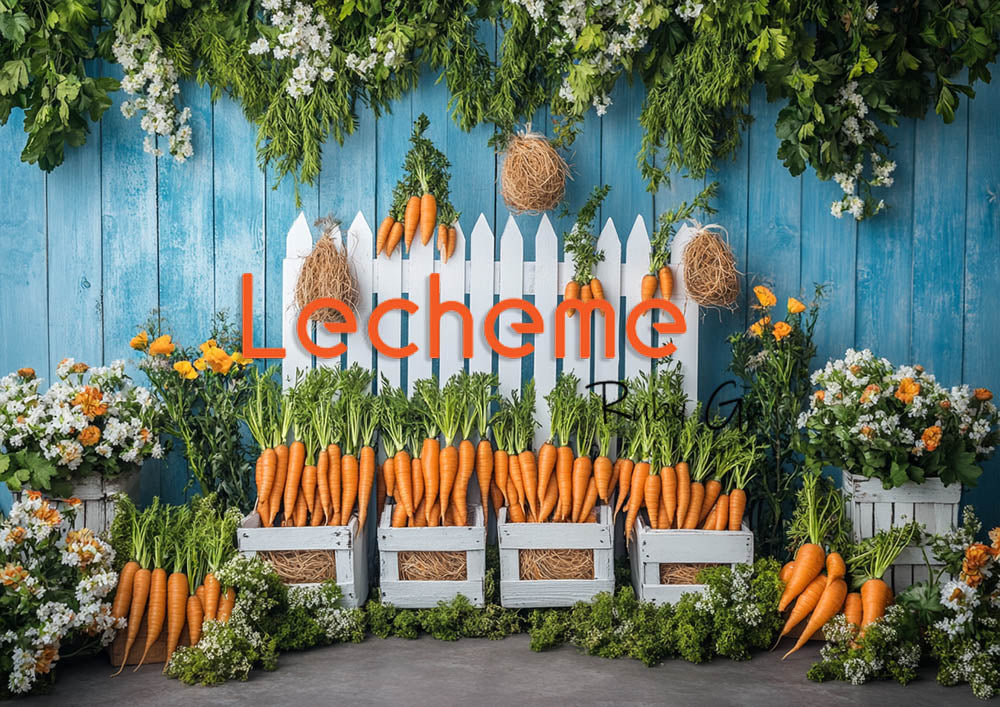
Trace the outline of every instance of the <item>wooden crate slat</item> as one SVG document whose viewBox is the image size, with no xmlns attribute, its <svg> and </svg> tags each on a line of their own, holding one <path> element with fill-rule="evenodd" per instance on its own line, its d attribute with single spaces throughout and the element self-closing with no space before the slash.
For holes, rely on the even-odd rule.
<svg viewBox="0 0 1000 707">
<path fill-rule="evenodd" d="M 500 584 L 503 607 L 513 608 L 566 607 L 572 606 L 579 601 L 585 601 L 602 592 L 614 592 L 614 578 L 609 579 L 577 580 L 502 580 Z"/>
<path fill-rule="evenodd" d="M 435 608 L 440 601 L 450 601 L 460 594 L 465 596 L 473 606 L 484 606 L 483 579 L 476 580 L 456 581 L 381 581 L 382 601 L 402 608 Z"/>
<path fill-rule="evenodd" d="M 454 551 L 481 550 L 485 548 L 485 536 L 482 510 L 477 504 L 469 509 L 474 522 L 472 526 L 451 527 L 391 528 L 392 505 L 388 503 L 383 511 L 382 521 L 379 526 L 378 537 L 380 551 Z"/>
</svg>

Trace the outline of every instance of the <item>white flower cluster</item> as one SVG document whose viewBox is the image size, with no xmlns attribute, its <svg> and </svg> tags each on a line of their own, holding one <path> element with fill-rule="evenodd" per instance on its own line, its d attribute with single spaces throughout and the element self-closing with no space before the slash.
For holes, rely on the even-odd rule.
<svg viewBox="0 0 1000 707">
<path fill-rule="evenodd" d="M 831 214 L 839 218 L 846 212 L 859 221 L 866 217 L 865 201 L 857 194 L 857 181 L 861 179 L 864 168 L 865 149 L 861 149 L 878 131 L 876 123 L 866 117 L 870 109 L 858 89 L 858 81 L 849 81 L 838 93 L 836 105 L 844 109 L 846 114 L 841 126 L 842 154 L 855 154 L 850 171 L 834 174 L 833 179 L 842 189 L 844 196 L 831 204 Z M 886 159 L 873 150 L 870 155 L 873 177 L 868 182 L 869 187 L 890 187 L 893 183 L 892 175 L 897 163 Z M 869 215 L 878 214 L 885 206 L 884 201 L 880 200 Z M 870 21 L 877 12 L 877 6 L 873 2 L 874 10 L 869 6 L 868 11 Z"/>
<path fill-rule="evenodd" d="M 332 36 L 326 18 L 309 4 L 292 0 L 264 0 L 262 6 L 269 14 L 269 24 L 274 30 L 276 39 L 272 40 L 262 36 L 249 47 L 250 55 L 271 55 L 277 60 L 290 60 L 295 62 L 291 77 L 286 81 L 285 90 L 293 99 L 312 95 L 318 80 L 329 82 L 335 74 L 329 63 L 332 46 Z"/>
<path fill-rule="evenodd" d="M 399 67 L 403 64 L 406 58 L 406 53 L 403 47 L 398 47 L 392 39 L 386 39 L 384 47 L 380 49 L 378 39 L 373 35 L 369 40 L 369 53 L 363 57 L 353 52 L 349 53 L 345 59 L 346 66 L 364 79 L 368 79 L 373 68 L 379 65 L 386 67 L 390 71 Z"/>
<path fill-rule="evenodd" d="M 345 609 L 327 600 L 322 586 L 308 587 L 290 586 L 289 591 L 289 602 L 292 608 L 304 608 L 322 628 L 328 639 L 338 642 L 349 640 L 357 627 L 356 613 Z"/>
<path fill-rule="evenodd" d="M 148 389 L 132 385 L 125 373 L 124 362 L 116 361 L 111 366 L 92 368 L 68 358 L 58 365 L 57 374 L 60 378 L 43 393 L 39 393 L 40 379 L 12 373 L 0 379 L 0 444 L 10 452 L 24 449 L 38 452 L 57 465 L 76 472 L 85 462 L 111 469 L 120 463 L 139 463 L 145 456 L 161 457 L 163 450 L 150 430 L 161 406 Z"/>
<path fill-rule="evenodd" d="M 579 95 L 566 75 L 559 91 L 559 98 L 580 110 L 588 103 L 593 106 L 599 116 L 604 115 L 612 103 L 608 93 L 625 64 L 648 43 L 650 31 L 642 16 L 651 4 L 648 0 L 513 0 L 531 16 L 536 35 L 544 33 L 553 35 L 549 48 L 569 65 L 586 65 L 596 78 L 590 80 L 585 95 Z M 582 34 L 590 25 L 598 25 L 603 40 L 593 45 L 581 56 L 576 46 Z M 702 5 L 688 1 L 686 6 L 692 18 L 701 13 Z"/>
<path fill-rule="evenodd" d="M 694 2 L 694 0 L 685 0 L 680 4 L 678 5 L 674 12 L 683 19 L 692 21 L 698 18 L 704 8 L 704 4 L 702 3 Z"/>
<path fill-rule="evenodd" d="M 157 40 L 147 35 L 136 35 L 128 36 L 117 34 L 112 48 L 116 61 L 124 67 L 125 75 L 120 85 L 126 94 L 139 96 L 122 104 L 121 111 L 126 118 L 131 118 L 138 112 L 143 112 L 141 127 L 147 134 L 144 143 L 144 150 L 160 158 L 165 153 L 156 143 L 157 135 L 167 138 L 169 152 L 177 162 L 183 162 L 193 155 L 192 130 L 188 123 L 191 113 L 190 108 L 177 109 L 175 98 L 180 92 L 175 64 L 163 52 Z"/>
<path fill-rule="evenodd" d="M 27 494 L 23 500 L 14 504 L 9 517 L 0 527 L 0 568 L 3 574 L 3 585 L 0 592 L 17 598 L 16 614 L 29 617 L 16 628 L 0 635 L 0 651 L 9 651 L 13 662 L 7 685 L 12 693 L 21 694 L 30 692 L 39 674 L 48 673 L 59 658 L 59 646 L 69 634 L 79 631 L 91 636 L 99 636 L 104 646 L 112 640 L 116 629 L 123 628 L 126 621 L 111 617 L 111 605 L 103 600 L 116 586 L 117 577 L 112 568 L 114 553 L 110 546 L 87 530 L 69 530 L 76 511 L 71 507 L 61 514 L 37 494 Z M 55 544 L 49 540 L 54 533 L 59 536 Z"/>
</svg>

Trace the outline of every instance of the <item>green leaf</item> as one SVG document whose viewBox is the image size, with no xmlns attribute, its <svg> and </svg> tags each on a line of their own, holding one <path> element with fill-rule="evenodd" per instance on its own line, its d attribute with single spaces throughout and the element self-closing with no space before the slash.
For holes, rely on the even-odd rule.
<svg viewBox="0 0 1000 707">
<path fill-rule="evenodd" d="M 0 95 L 9 95 L 13 94 L 18 90 L 27 86 L 29 80 L 27 63 L 23 60 L 11 60 L 6 62 L 0 72 Z"/>
<path fill-rule="evenodd" d="M 0 35 L 14 43 L 16 48 L 23 44 L 27 31 L 31 29 L 32 24 L 28 16 L 22 12 L 0 14 Z"/>
<path fill-rule="evenodd" d="M 589 24 L 583 28 L 578 37 L 576 44 L 577 50 L 587 51 L 602 44 L 602 31 L 597 25 Z"/>
</svg>

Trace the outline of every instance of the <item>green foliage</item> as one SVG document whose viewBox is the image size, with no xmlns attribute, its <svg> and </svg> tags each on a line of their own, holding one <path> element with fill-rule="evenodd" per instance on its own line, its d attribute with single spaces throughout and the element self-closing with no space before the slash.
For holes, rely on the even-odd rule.
<svg viewBox="0 0 1000 707">
<path fill-rule="evenodd" d="M 817 474 L 810 473 L 803 475 L 803 484 L 797 495 L 796 506 L 788 525 L 787 534 L 787 550 L 792 555 L 804 543 L 817 543 L 830 552 L 837 552 L 846 557 L 851 546 L 851 525 L 846 513 L 845 496 L 831 478 Z"/>
<path fill-rule="evenodd" d="M 406 155 L 403 167 L 404 175 L 394 189 L 390 215 L 397 221 L 403 221 L 407 203 L 412 196 L 420 196 L 428 192 L 436 197 L 438 211 L 438 222 L 449 226 L 458 220 L 459 214 L 449 200 L 450 188 L 450 162 L 446 157 L 425 134 L 430 126 L 427 116 L 421 113 L 415 121 L 410 139 L 412 146 Z"/>
<path fill-rule="evenodd" d="M 823 628 L 828 642 L 821 650 L 821 660 L 811 667 L 807 674 L 809 679 L 818 682 L 837 680 L 847 681 L 857 685 L 880 679 L 894 679 L 904 686 L 916 678 L 922 652 L 917 624 L 910 613 L 897 604 L 888 608 L 884 617 L 869 624 L 862 636 L 856 636 L 854 627 L 847 624 L 843 613 L 836 616 Z"/>
<path fill-rule="evenodd" d="M 12 492 L 18 492 L 25 488 L 42 491 L 52 495 L 65 497 L 70 495 L 73 487 L 70 479 L 61 478 L 55 465 L 39 452 L 24 450 L 0 455 L 0 482 L 5 483 Z"/>
<path fill-rule="evenodd" d="M 660 214 L 657 224 L 657 229 L 650 240 L 650 273 L 656 273 L 665 265 L 670 262 L 672 245 L 678 226 L 681 222 L 692 218 L 696 210 L 700 210 L 703 214 L 710 215 L 718 211 L 709 203 L 717 196 L 719 183 L 712 181 L 689 203 L 683 200 L 676 208 L 667 210 Z"/>
<path fill-rule="evenodd" d="M 571 230 L 563 234 L 565 253 L 571 256 L 574 266 L 573 280 L 582 286 L 589 285 L 594 275 L 594 268 L 605 259 L 604 252 L 596 249 L 599 235 L 595 227 L 601 205 L 611 189 L 610 184 L 602 187 L 594 187 L 589 197 L 577 213 L 575 222 Z M 564 215 L 568 215 L 568 211 L 564 206 Z"/>
</svg>

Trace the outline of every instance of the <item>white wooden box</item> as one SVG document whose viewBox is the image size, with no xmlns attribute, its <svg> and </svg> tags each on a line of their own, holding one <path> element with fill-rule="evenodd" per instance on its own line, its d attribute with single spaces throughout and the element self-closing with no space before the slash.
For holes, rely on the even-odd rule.
<svg viewBox="0 0 1000 707">
<path fill-rule="evenodd" d="M 347 526 L 287 527 L 261 527 L 259 514 L 255 510 L 243 520 L 237 534 L 239 552 L 249 556 L 261 552 L 323 550 L 335 552 L 336 582 L 341 590 L 343 607 L 354 608 L 363 605 L 367 598 L 369 589 L 368 572 L 367 533 L 358 533 L 358 516 L 353 514 Z M 308 583 L 294 586 L 316 586 Z"/>
<path fill-rule="evenodd" d="M 660 584 L 660 563 L 709 563 L 734 565 L 744 563 L 752 563 L 754 558 L 753 534 L 744 523 L 740 531 L 688 530 L 684 529 L 658 530 L 648 529 L 641 514 L 636 522 L 629 549 L 633 583 L 638 598 L 643 601 L 652 601 L 658 603 L 676 603 L 684 593 L 702 591 L 705 585 L 695 584 Z"/>
<path fill-rule="evenodd" d="M 879 531 L 914 521 L 920 523 L 929 535 L 948 531 L 957 524 L 962 489 L 960 484 L 944 485 L 939 478 L 928 478 L 921 484 L 911 482 L 892 489 L 884 489 L 880 480 L 842 472 L 842 488 L 849 496 L 847 503 L 847 514 L 852 523 L 855 542 L 869 538 Z M 916 582 L 928 579 L 928 567 L 920 547 L 912 544 L 903 551 L 884 578 L 896 593 Z M 934 567 L 940 567 L 932 554 L 928 550 L 928 558 Z"/>
<path fill-rule="evenodd" d="M 80 499 L 82 503 L 78 510 L 73 524 L 75 529 L 88 528 L 96 534 L 109 530 L 115 514 L 115 503 L 112 497 L 121 492 L 137 502 L 140 485 L 140 471 L 136 469 L 114 477 L 107 478 L 94 474 L 74 482 L 72 496 Z M 19 501 L 23 492 L 12 493 L 14 503 Z M 43 497 L 51 499 L 50 495 L 43 491 Z M 57 502 L 57 507 L 64 508 L 65 504 Z"/>
<path fill-rule="evenodd" d="M 568 607 L 579 601 L 589 601 L 602 592 L 613 592 L 615 583 L 613 560 L 614 548 L 610 507 L 605 504 L 600 507 L 598 523 L 508 523 L 506 507 L 500 510 L 497 523 L 500 561 L 500 577 L 501 605 L 513 608 L 540 607 Z M 520 552 L 525 549 L 577 549 L 593 551 L 594 579 L 520 580 Z"/>
<path fill-rule="evenodd" d="M 383 602 L 402 608 L 433 608 L 441 601 L 450 601 L 461 593 L 475 606 L 480 607 L 485 603 L 484 579 L 485 571 L 486 526 L 483 510 L 479 504 L 470 505 L 469 510 L 473 525 L 450 527 L 391 528 L 393 504 L 386 504 L 378 528 L 378 538 L 381 596 Z M 399 553 L 408 551 L 427 552 L 466 552 L 466 579 L 436 581 L 404 580 L 399 577 Z"/>
</svg>

